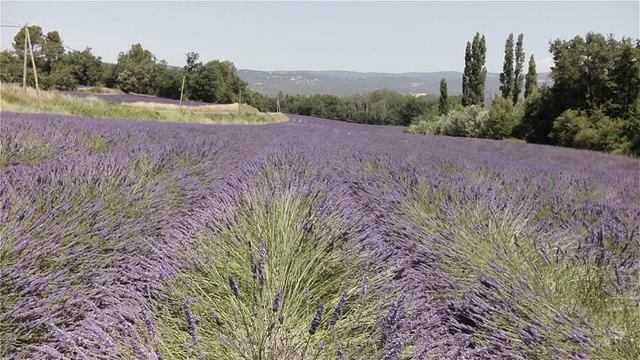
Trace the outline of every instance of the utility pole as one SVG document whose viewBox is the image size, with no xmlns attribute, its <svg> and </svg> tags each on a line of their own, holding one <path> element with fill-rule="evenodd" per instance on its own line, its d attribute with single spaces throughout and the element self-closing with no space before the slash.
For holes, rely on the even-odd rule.
<svg viewBox="0 0 640 360">
<path fill-rule="evenodd" d="M 27 30 L 27 39 L 29 44 L 29 48 L 31 57 L 31 61 L 33 68 L 35 83 L 35 85 L 37 93 L 37 97 L 38 105 L 40 105 L 40 93 L 39 89 L 37 72 L 36 67 L 33 51 L 33 48 L 28 30 L 28 27 Z"/>
<path fill-rule="evenodd" d="M 183 98 L 183 94 L 185 82 L 186 76 L 183 76 L 181 90 L 181 92 L 179 106 L 180 108 L 182 103 Z"/>
<path fill-rule="evenodd" d="M 25 24 L 24 30 L 25 32 L 24 45 L 24 49 L 23 76 L 23 98 L 26 98 L 26 90 L 27 70 L 27 44 L 28 28 L 28 24 Z"/>
<path fill-rule="evenodd" d="M 277 111 L 278 113 L 282 110 L 280 108 L 279 97 L 277 97 Z"/>
<path fill-rule="evenodd" d="M 242 91 L 243 90 L 239 90 L 239 94 L 238 109 L 238 113 L 240 113 L 241 102 L 242 98 L 241 99 Z"/>
</svg>

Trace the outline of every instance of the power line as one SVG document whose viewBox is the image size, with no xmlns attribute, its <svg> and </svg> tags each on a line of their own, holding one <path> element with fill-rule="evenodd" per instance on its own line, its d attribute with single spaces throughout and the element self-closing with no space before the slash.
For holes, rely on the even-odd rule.
<svg viewBox="0 0 640 360">
<path fill-rule="evenodd" d="M 13 25 L 22 26 L 21 24 L 13 22 L 2 20 L 0 20 L 0 22 L 2 22 Z"/>
<path fill-rule="evenodd" d="M 13 28 L 21 28 L 25 26 L 11 25 L 4 25 L 0 24 L 0 27 Z"/>
<path fill-rule="evenodd" d="M 63 47 L 70 50 L 77 52 L 79 51 L 77 50 L 76 50 L 68 46 L 62 44 Z"/>
</svg>

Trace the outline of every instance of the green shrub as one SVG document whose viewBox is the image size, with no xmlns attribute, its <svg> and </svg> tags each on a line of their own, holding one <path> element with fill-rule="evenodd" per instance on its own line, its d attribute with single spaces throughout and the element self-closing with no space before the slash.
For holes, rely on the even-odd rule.
<svg viewBox="0 0 640 360">
<path fill-rule="evenodd" d="M 419 134 L 423 135 L 432 134 L 431 127 L 432 129 L 432 122 L 428 122 L 424 120 L 423 120 L 409 126 L 406 130 L 406 132 L 415 134 Z"/>
<path fill-rule="evenodd" d="M 570 147 L 576 145 L 576 147 L 582 147 L 575 142 L 577 141 L 584 146 L 586 141 L 592 137 L 591 132 L 588 130 L 589 126 L 589 121 L 586 117 L 581 115 L 578 111 L 569 109 L 562 113 L 553 123 L 553 129 L 550 135 L 555 144 Z"/>
<path fill-rule="evenodd" d="M 497 97 L 493 102 L 489 108 L 486 120 L 483 124 L 480 137 L 494 139 L 503 139 L 511 135 L 516 125 L 519 121 L 520 117 L 518 112 L 519 108 L 514 107 L 512 100 L 507 98 Z"/>
</svg>

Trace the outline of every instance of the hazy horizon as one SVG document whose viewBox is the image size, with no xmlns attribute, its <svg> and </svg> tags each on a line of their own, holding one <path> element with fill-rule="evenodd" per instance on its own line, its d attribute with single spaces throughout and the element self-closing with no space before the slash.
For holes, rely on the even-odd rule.
<svg viewBox="0 0 640 360">
<path fill-rule="evenodd" d="M 478 31 L 487 38 L 487 70 L 491 73 L 501 73 L 504 53 L 504 43 L 509 33 L 524 33 L 524 47 L 527 61 L 532 53 L 536 57 L 538 72 L 548 72 L 553 61 L 548 51 L 549 41 L 559 38 L 565 40 L 592 31 L 622 37 L 640 38 L 640 1 L 572 1 L 558 2 L 536 1 L 473 1 L 377 2 L 371 1 L 331 2 L 253 2 L 239 1 L 217 2 L 182 2 L 16 1 L 1 1 L 2 26 L 27 23 L 41 26 L 44 32 L 58 30 L 65 45 L 78 51 L 88 47 L 106 62 L 115 62 L 119 52 L 128 50 L 132 44 L 139 43 L 172 66 L 183 66 L 187 51 L 198 52 L 202 61 L 230 60 L 240 69 L 263 71 L 349 71 L 371 73 L 394 73 L 463 71 L 465 45 Z M 1 49 L 9 49 L 18 28 L 1 27 Z"/>
</svg>

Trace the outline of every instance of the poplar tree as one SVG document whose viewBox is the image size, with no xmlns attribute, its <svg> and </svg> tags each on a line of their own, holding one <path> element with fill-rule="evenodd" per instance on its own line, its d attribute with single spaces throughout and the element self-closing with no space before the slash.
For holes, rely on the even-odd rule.
<svg viewBox="0 0 640 360">
<path fill-rule="evenodd" d="M 531 55 L 528 65 L 528 72 L 526 76 L 526 79 L 524 91 L 524 98 L 528 98 L 537 86 L 537 73 L 535 60 L 533 55 Z"/>
<path fill-rule="evenodd" d="M 462 97 L 461 102 L 464 107 L 468 106 L 472 104 L 471 89 L 472 65 L 472 50 L 471 43 L 468 41 L 466 45 L 465 56 L 465 64 L 462 82 Z"/>
<path fill-rule="evenodd" d="M 519 34 L 515 50 L 515 65 L 514 78 L 513 99 L 513 103 L 516 104 L 519 98 L 520 93 L 521 93 L 524 80 L 523 75 L 523 68 L 525 57 L 523 46 L 523 34 Z"/>
<path fill-rule="evenodd" d="M 500 82 L 501 84 L 500 89 L 503 98 L 511 98 L 514 90 L 514 67 L 513 63 L 514 59 L 514 38 L 512 32 L 508 37 L 505 44 L 505 51 L 504 56 L 503 71 L 500 75 Z"/>
<path fill-rule="evenodd" d="M 476 32 L 472 45 L 472 66 L 470 86 L 471 90 L 471 105 L 484 105 L 484 94 L 487 71 L 485 66 L 486 60 L 486 40 L 484 35 L 480 36 L 480 34 Z"/>
</svg>

